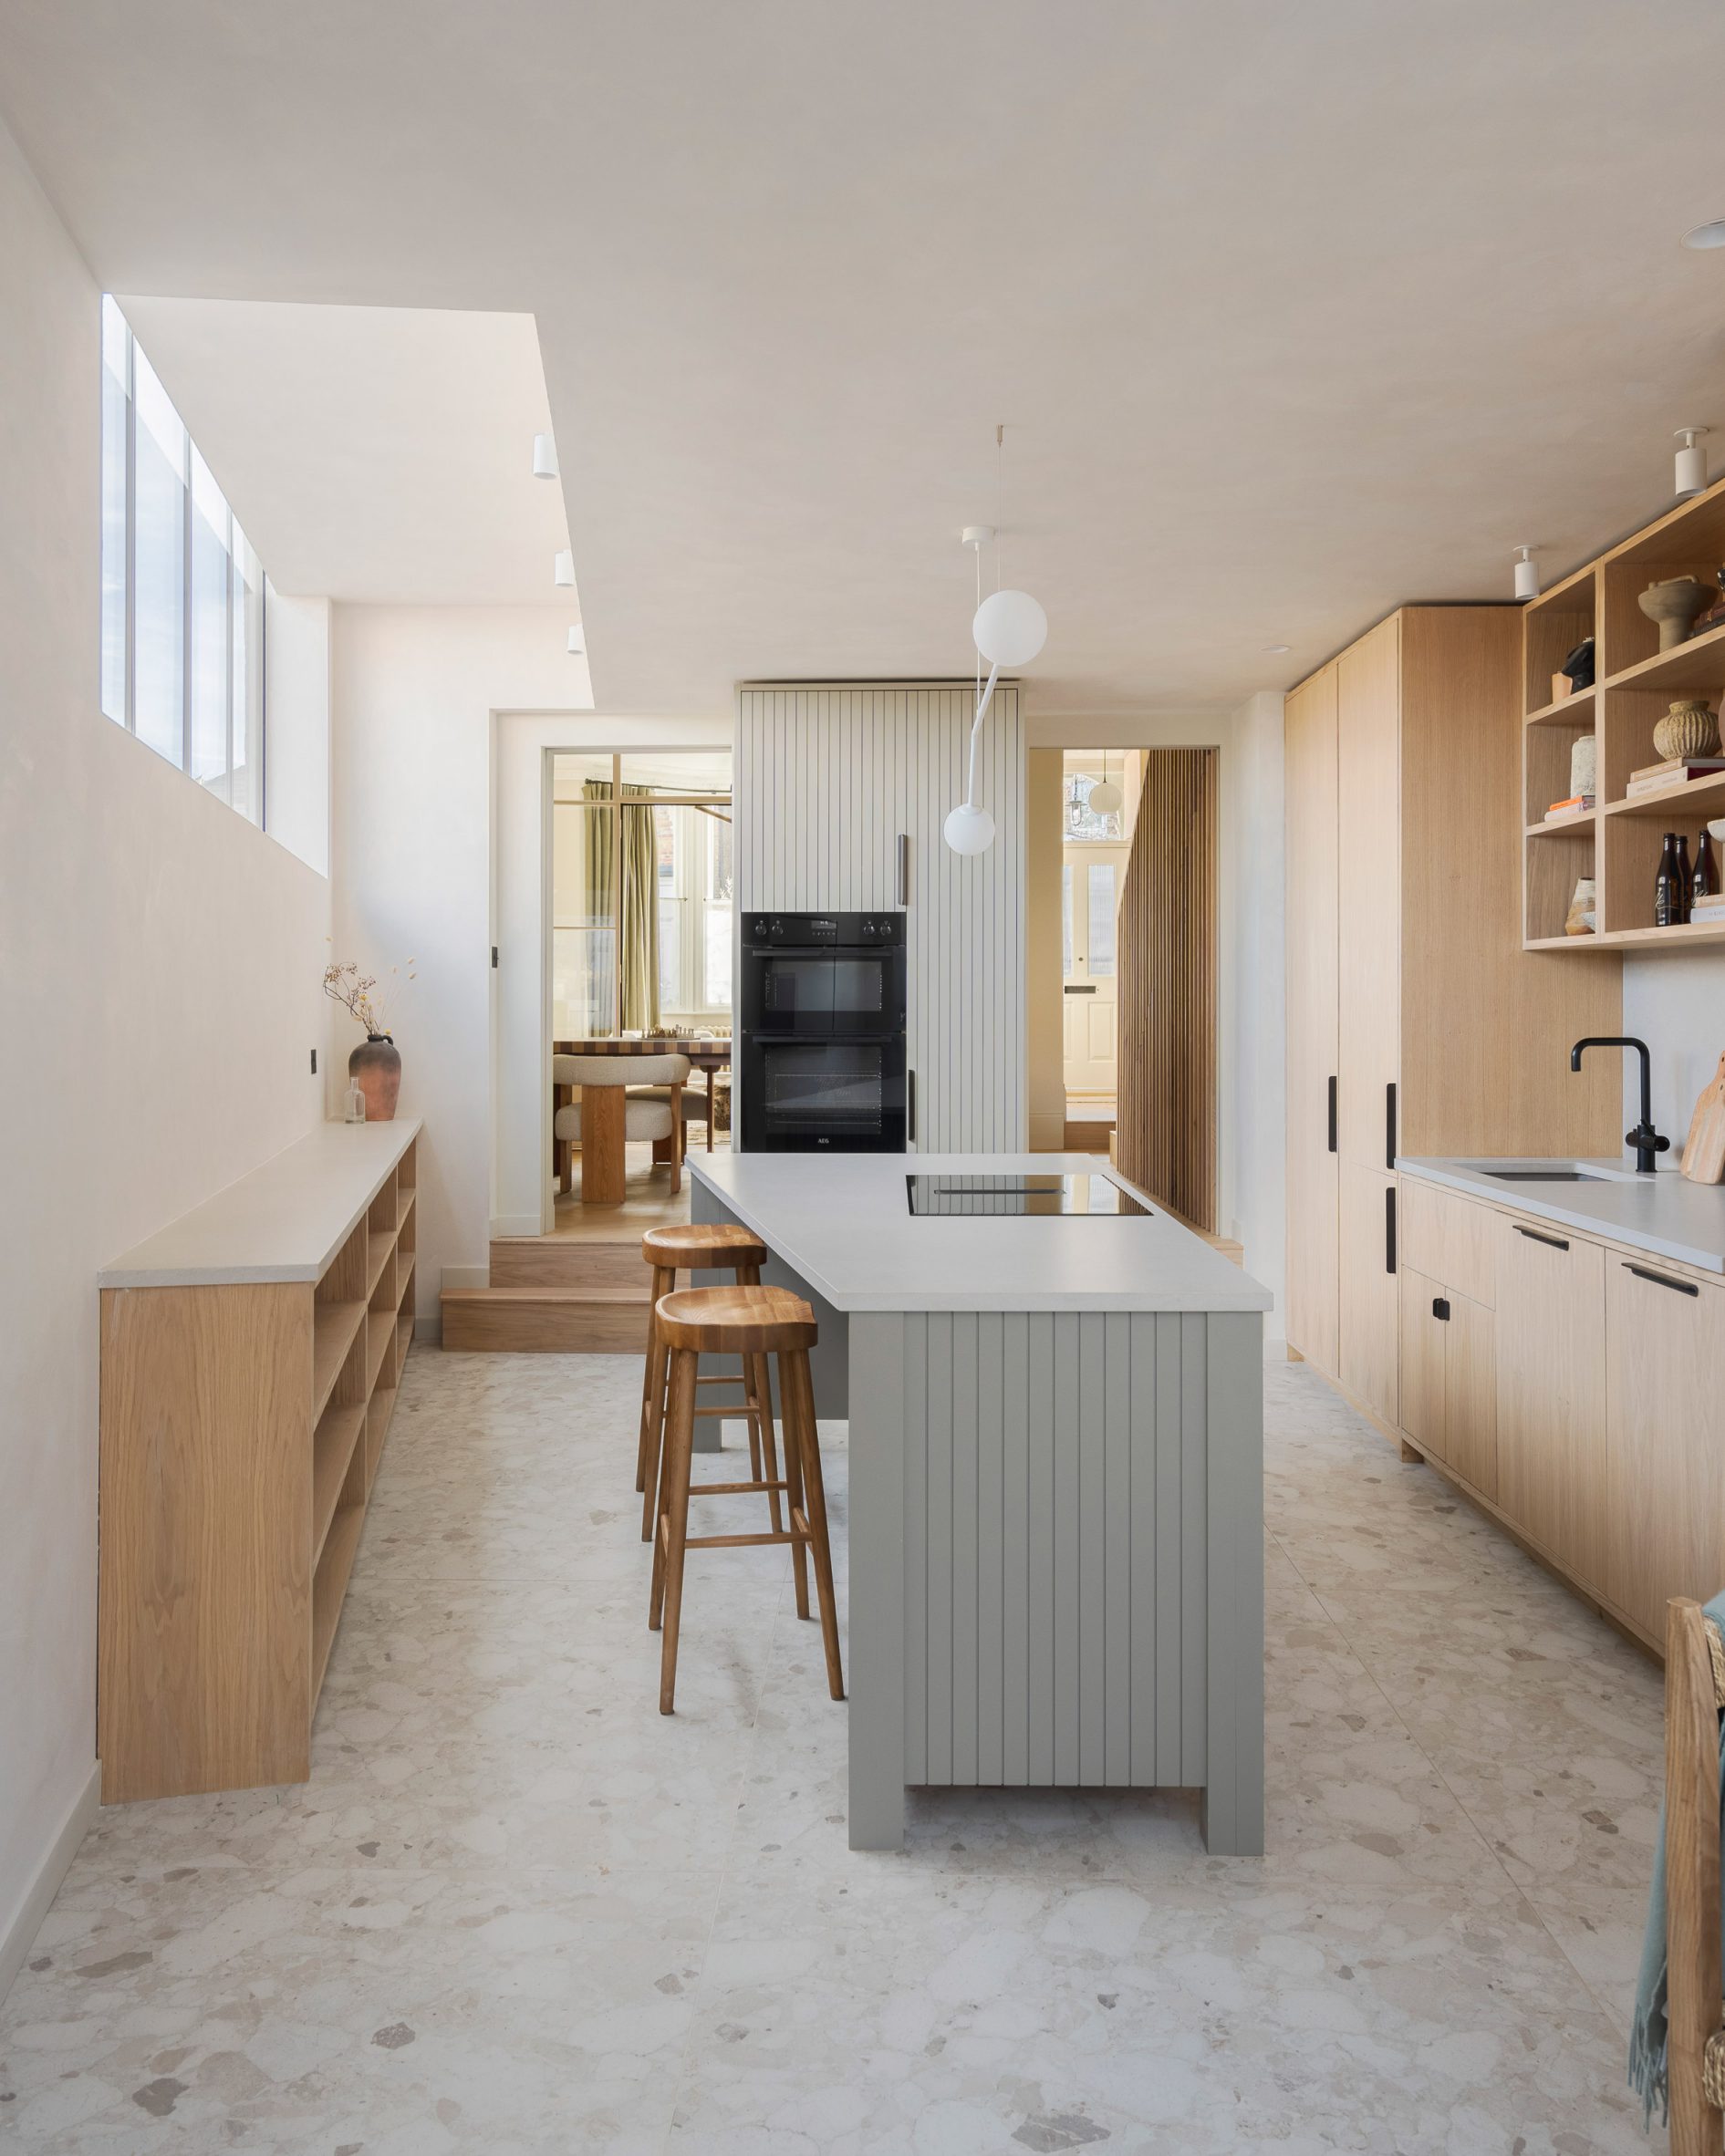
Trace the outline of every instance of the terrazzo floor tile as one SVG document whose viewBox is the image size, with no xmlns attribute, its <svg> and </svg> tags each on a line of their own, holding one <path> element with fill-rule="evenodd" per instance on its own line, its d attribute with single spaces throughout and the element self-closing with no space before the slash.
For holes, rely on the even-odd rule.
<svg viewBox="0 0 1725 2156">
<path fill-rule="evenodd" d="M 639 1380 L 636 1359 L 412 1355 L 315 1728 L 308 1784 L 106 1810 L 91 1830 L 0 2019 L 0 2142 L 26 2156 L 195 2156 L 245 2148 L 319 2156 L 1013 2156 L 1094 2146 L 1142 2155 L 1606 2156 L 1650 2146 L 1621 2084 L 1624 2038 L 1659 1788 L 1657 1674 L 1427 1469 L 1409 1467 L 1307 1369 L 1266 1367 L 1267 1856 L 1211 1859 L 1190 1791 L 912 1790 L 902 1852 L 860 1856 L 846 1846 L 847 1712 L 827 1700 L 818 1626 L 796 1620 L 785 1552 L 744 1550 L 691 1557 L 676 1716 L 661 1718 L 632 1469 Z M 843 1614 L 846 1447 L 832 1430 L 826 1467 Z M 758 1498 L 703 1499 L 713 1529 L 750 1526 Z"/>
</svg>

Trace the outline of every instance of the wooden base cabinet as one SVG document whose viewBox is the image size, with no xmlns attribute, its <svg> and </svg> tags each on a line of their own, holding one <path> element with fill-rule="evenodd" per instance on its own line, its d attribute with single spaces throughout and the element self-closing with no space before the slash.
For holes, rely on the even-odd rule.
<svg viewBox="0 0 1725 2156">
<path fill-rule="evenodd" d="M 1400 1294 L 1386 1260 L 1387 1218 L 1398 1156 L 1575 1155 L 1616 1151 L 1622 1128 L 1619 1073 L 1602 1056 L 1572 1076 L 1567 1052 L 1580 1035 L 1620 1031 L 1619 961 L 1569 967 L 1523 949 L 1517 855 L 1522 762 L 1522 615 L 1514 606 L 1405 606 L 1291 692 L 1285 709 L 1287 1008 L 1288 1342 L 1392 1430 L 1398 1425 Z"/>
<path fill-rule="evenodd" d="M 1495 1311 L 1409 1268 L 1401 1270 L 1401 1426 L 1409 1441 L 1420 1451 L 1446 1467 L 1490 1499 L 1498 1495 L 1496 1322 Z"/>
<path fill-rule="evenodd" d="M 1605 1572 L 1605 1332 L 1604 1254 L 1599 1247 L 1544 1225 L 1512 1221 L 1500 1250 L 1498 1269 L 1498 1502 L 1510 1520 L 1579 1582 L 1603 1591 Z"/>
<path fill-rule="evenodd" d="M 1664 1638 L 1667 1600 L 1678 1595 L 1706 1601 L 1725 1586 L 1725 1446 L 1720 1437 L 1721 1404 L 1725 1402 L 1725 1286 L 1682 1277 L 1655 1259 L 1605 1253 L 1605 1505 L 1609 1526 L 1604 1588 L 1611 1603 L 1656 1641 Z"/>
</svg>

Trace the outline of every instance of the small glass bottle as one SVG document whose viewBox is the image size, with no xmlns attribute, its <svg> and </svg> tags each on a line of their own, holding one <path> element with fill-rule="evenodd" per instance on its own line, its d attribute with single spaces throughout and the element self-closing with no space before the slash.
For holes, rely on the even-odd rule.
<svg viewBox="0 0 1725 2156">
<path fill-rule="evenodd" d="M 1716 896 L 1720 889 L 1719 871 L 1713 855 L 1709 832 L 1704 828 L 1699 836 L 1693 874 L 1691 881 L 1691 907 L 1696 900 Z"/>
<path fill-rule="evenodd" d="M 358 1080 L 350 1081 L 344 1096 L 344 1121 L 348 1124 L 363 1124 L 368 1120 L 366 1096 Z"/>
<path fill-rule="evenodd" d="M 1678 878 L 1676 834 L 1668 832 L 1664 834 L 1662 853 L 1656 877 L 1654 902 L 1654 926 L 1663 928 L 1681 924 L 1683 912 L 1681 886 Z"/>
<path fill-rule="evenodd" d="M 1678 834 L 1676 850 L 1680 922 L 1687 924 L 1690 919 L 1693 891 L 1692 869 L 1689 855 L 1689 845 L 1687 834 Z"/>
</svg>

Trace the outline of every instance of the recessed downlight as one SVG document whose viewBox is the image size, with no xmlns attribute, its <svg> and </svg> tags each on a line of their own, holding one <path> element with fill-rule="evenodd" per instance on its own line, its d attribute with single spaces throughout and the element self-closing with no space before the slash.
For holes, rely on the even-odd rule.
<svg viewBox="0 0 1725 2156">
<path fill-rule="evenodd" d="M 1287 654 L 1293 647 L 1285 643 L 1275 643 L 1262 648 L 1266 654 L 1276 655 Z"/>
<path fill-rule="evenodd" d="M 1725 248 L 1725 217 L 1699 225 L 1684 234 L 1680 243 L 1685 248 L 1696 251 L 1707 251 Z"/>
</svg>

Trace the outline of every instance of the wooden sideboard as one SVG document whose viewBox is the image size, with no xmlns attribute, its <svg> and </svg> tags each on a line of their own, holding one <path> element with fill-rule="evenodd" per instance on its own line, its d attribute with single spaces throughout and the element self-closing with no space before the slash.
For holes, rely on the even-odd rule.
<svg viewBox="0 0 1725 2156">
<path fill-rule="evenodd" d="M 102 1271 L 98 1741 L 105 1803 L 307 1779 L 312 1722 L 412 1333 L 418 1121 L 324 1125 Z"/>
</svg>

